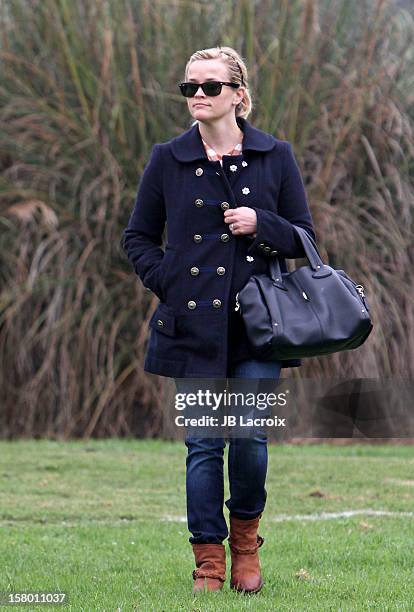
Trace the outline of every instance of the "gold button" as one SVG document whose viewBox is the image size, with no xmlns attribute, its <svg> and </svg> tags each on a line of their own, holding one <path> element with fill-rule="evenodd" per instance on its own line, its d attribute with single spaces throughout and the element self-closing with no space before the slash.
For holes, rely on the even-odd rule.
<svg viewBox="0 0 414 612">
<path fill-rule="evenodd" d="M 222 210 L 226 210 L 230 207 L 229 203 L 224 201 L 224 202 L 220 203 L 222 204 L 220 205 Z"/>
<path fill-rule="evenodd" d="M 197 243 L 200 243 L 202 240 L 202 236 L 198 234 L 195 234 L 193 237 L 193 241 Z"/>
<path fill-rule="evenodd" d="M 216 308 L 220 308 L 221 306 L 221 300 L 219 299 L 214 299 L 213 302 L 213 306 Z"/>
<path fill-rule="evenodd" d="M 276 250 L 272 250 L 270 254 L 273 256 L 277 254 L 279 252 Z"/>
<path fill-rule="evenodd" d="M 271 249 L 270 247 L 266 246 L 267 247 L 263 247 L 265 248 L 263 249 L 266 254 L 270 253 Z"/>
<path fill-rule="evenodd" d="M 194 203 L 198 207 L 202 207 L 204 204 L 203 200 L 199 198 L 197 198 Z"/>
<path fill-rule="evenodd" d="M 229 240 L 229 235 L 227 233 L 223 233 L 221 236 L 221 241 L 226 242 Z"/>
<path fill-rule="evenodd" d="M 225 268 L 223 267 L 218 267 L 217 270 L 217 274 L 221 275 L 225 274 Z"/>
<path fill-rule="evenodd" d="M 201 176 L 203 173 L 203 169 L 200 167 L 196 169 L 195 173 L 197 176 Z"/>
<path fill-rule="evenodd" d="M 189 309 L 195 309 L 196 307 L 196 302 L 192 300 L 190 300 L 187 305 Z"/>
<path fill-rule="evenodd" d="M 259 243 L 258 248 L 263 249 L 264 249 L 266 245 L 264 244 L 266 243 Z"/>
<path fill-rule="evenodd" d="M 158 319 L 157 321 L 157 325 L 161 327 L 165 326 L 164 325 L 164 322 L 162 320 Z"/>
<path fill-rule="evenodd" d="M 190 271 L 191 273 L 191 275 L 195 276 L 199 274 L 199 268 L 197 267 L 192 267 Z"/>
</svg>

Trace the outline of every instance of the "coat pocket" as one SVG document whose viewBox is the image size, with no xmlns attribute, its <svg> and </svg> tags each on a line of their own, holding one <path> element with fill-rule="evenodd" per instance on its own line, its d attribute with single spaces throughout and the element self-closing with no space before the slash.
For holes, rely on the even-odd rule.
<svg viewBox="0 0 414 612">
<path fill-rule="evenodd" d="M 154 312 L 148 325 L 153 329 L 154 329 L 161 333 L 172 337 L 175 336 L 176 330 L 176 318 L 174 312 L 167 306 L 163 303 L 160 303 Z"/>
<path fill-rule="evenodd" d="M 163 299 L 162 301 L 165 302 L 166 300 L 169 283 L 169 279 L 173 261 L 174 261 L 176 253 L 176 247 L 171 245 L 167 244 L 165 248 L 165 253 L 160 265 L 159 274 L 159 284 L 161 291 Z"/>
</svg>

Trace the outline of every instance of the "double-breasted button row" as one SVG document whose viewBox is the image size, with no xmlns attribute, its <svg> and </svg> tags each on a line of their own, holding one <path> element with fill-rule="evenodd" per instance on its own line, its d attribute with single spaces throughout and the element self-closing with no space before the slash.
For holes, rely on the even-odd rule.
<svg viewBox="0 0 414 612">
<path fill-rule="evenodd" d="M 213 307 L 218 308 L 222 307 L 222 303 L 220 299 L 213 299 L 212 302 Z M 188 301 L 187 305 L 189 309 L 195 309 L 197 305 L 196 301 L 192 300 Z"/>
<path fill-rule="evenodd" d="M 203 239 L 202 235 L 198 234 L 195 234 L 193 237 L 193 241 L 196 243 L 201 243 Z M 229 240 L 229 234 L 225 233 L 223 233 L 222 235 L 221 233 L 220 240 L 223 242 L 228 242 Z"/>
<path fill-rule="evenodd" d="M 263 251 L 264 254 L 272 256 L 277 255 L 278 251 L 273 249 L 264 243 L 259 243 L 258 246 L 259 249 Z"/>
<path fill-rule="evenodd" d="M 200 198 L 196 198 L 194 201 L 195 206 L 199 208 L 203 207 L 205 205 L 204 200 Z M 227 210 L 230 206 L 230 204 L 228 202 L 224 201 L 220 203 L 220 208 L 223 210 Z"/>
<path fill-rule="evenodd" d="M 190 271 L 191 275 L 196 276 L 199 274 L 200 270 L 198 267 L 194 266 L 190 268 Z M 220 266 L 216 269 L 216 273 L 219 275 L 224 275 L 226 270 L 225 271 L 225 267 Z"/>
<path fill-rule="evenodd" d="M 204 170 L 200 167 L 199 167 L 195 170 L 195 174 L 198 176 L 204 175 L 203 174 Z M 237 171 L 238 167 L 237 165 L 233 164 L 230 166 L 230 170 L 233 172 Z M 245 167 L 248 165 L 248 161 L 247 163 L 244 159 L 241 163 L 242 166 Z M 217 171 L 216 174 L 219 174 Z"/>
</svg>

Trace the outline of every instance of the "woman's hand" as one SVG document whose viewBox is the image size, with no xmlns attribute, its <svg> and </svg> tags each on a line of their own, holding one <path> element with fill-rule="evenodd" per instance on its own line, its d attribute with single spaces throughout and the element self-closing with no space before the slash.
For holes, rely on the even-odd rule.
<svg viewBox="0 0 414 612">
<path fill-rule="evenodd" d="M 229 224 L 229 228 L 233 235 L 242 235 L 255 233 L 257 229 L 257 218 L 256 211 L 250 207 L 242 206 L 234 209 L 227 209 L 224 213 L 224 221 Z"/>
</svg>

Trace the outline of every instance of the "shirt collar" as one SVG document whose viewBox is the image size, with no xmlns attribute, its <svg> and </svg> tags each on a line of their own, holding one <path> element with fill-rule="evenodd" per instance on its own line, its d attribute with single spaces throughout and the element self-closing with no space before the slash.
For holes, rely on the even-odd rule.
<svg viewBox="0 0 414 612">
<path fill-rule="evenodd" d="M 204 148 L 199 130 L 198 123 L 170 141 L 171 149 L 174 156 L 178 161 L 184 162 L 188 162 L 203 158 L 208 159 L 206 152 Z M 275 147 L 277 141 L 275 137 L 255 127 L 248 121 L 245 118 L 237 116 L 236 120 L 240 128 L 244 132 L 242 153 L 248 150 L 254 150 L 262 152 L 269 151 Z"/>
<path fill-rule="evenodd" d="M 214 148 L 212 148 L 202 137 L 201 139 L 208 157 L 219 157 L 219 155 Z M 234 154 L 240 155 L 242 152 L 242 143 L 237 143 L 224 155 L 236 155 Z"/>
</svg>

